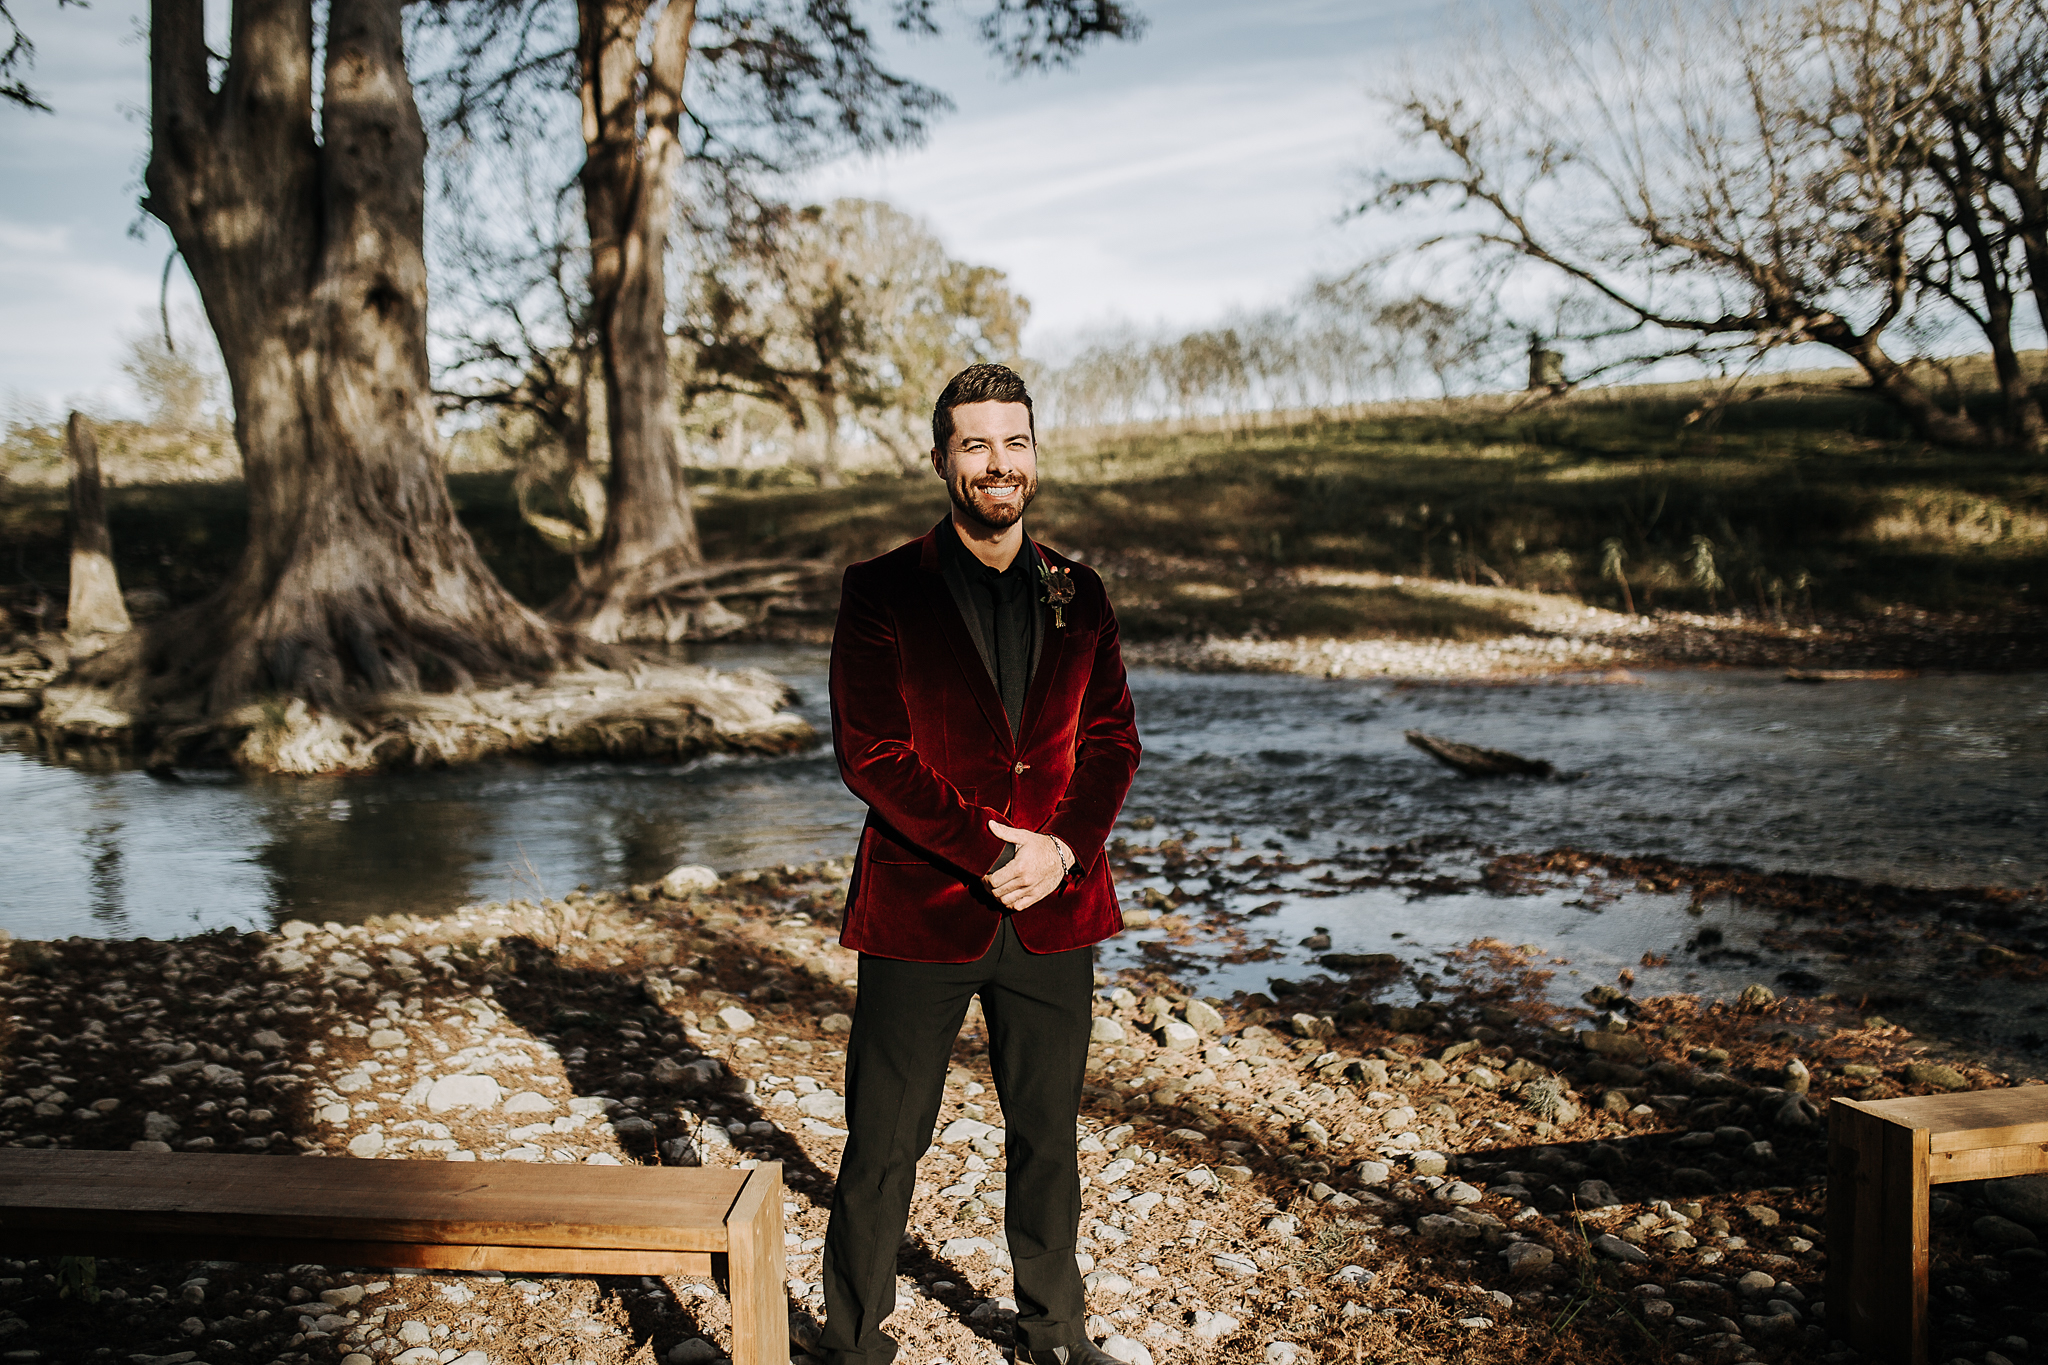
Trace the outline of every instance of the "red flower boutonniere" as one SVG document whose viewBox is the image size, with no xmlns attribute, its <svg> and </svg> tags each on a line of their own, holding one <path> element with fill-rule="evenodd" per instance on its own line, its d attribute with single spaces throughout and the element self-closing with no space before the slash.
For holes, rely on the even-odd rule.
<svg viewBox="0 0 2048 1365">
<path fill-rule="evenodd" d="M 1052 608 L 1056 628 L 1064 629 L 1064 609 L 1073 602 L 1076 590 L 1072 571 L 1065 568 L 1050 568 L 1040 559 L 1037 568 L 1043 592 L 1041 601 Z"/>
</svg>

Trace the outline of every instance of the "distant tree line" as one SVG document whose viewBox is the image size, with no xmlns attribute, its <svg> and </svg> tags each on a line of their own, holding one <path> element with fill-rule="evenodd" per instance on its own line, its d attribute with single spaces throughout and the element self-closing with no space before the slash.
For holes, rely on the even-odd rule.
<svg viewBox="0 0 2048 1365">
<path fill-rule="evenodd" d="M 1369 272 L 1358 276 L 1314 281 L 1281 305 L 1230 315 L 1210 326 L 1187 329 L 1108 329 L 1083 336 L 1064 361 L 1035 367 L 1035 393 L 1050 425 L 1099 426 L 1166 419 L 1239 418 L 1261 411 L 1331 407 L 1398 397 L 1446 396 L 1495 376 L 1502 366 L 1502 349 L 1519 343 L 1498 328 L 1488 309 L 1452 305 L 1418 293 L 1385 297 Z"/>
</svg>

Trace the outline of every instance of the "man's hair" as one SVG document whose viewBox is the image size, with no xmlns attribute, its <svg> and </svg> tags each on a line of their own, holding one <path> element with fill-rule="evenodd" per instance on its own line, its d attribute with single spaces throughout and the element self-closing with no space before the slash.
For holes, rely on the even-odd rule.
<svg viewBox="0 0 2048 1365">
<path fill-rule="evenodd" d="M 932 431 L 935 449 L 942 454 L 946 453 L 954 430 L 953 409 L 963 405 L 981 402 L 1019 403 L 1025 406 L 1035 440 L 1035 417 L 1032 413 L 1032 400 L 1022 379 L 1007 366 L 995 363 L 977 363 L 961 371 L 950 380 L 936 402 L 932 417 Z"/>
</svg>

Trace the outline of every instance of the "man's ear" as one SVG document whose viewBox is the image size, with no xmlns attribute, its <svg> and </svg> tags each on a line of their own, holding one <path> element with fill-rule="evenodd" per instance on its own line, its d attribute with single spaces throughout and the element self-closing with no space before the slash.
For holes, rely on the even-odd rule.
<svg viewBox="0 0 2048 1365">
<path fill-rule="evenodd" d="M 941 448 L 934 446 L 930 451 L 931 464 L 935 473 L 944 480 L 945 477 L 945 454 Z"/>
</svg>

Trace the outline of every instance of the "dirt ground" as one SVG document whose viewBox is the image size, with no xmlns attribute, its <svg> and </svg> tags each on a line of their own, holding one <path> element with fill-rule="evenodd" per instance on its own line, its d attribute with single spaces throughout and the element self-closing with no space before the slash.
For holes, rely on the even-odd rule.
<svg viewBox="0 0 2048 1365">
<path fill-rule="evenodd" d="M 1953 1057 L 1934 1062 L 1911 1034 L 1838 998 L 1634 999 L 1623 980 L 1569 1012 L 1545 1001 L 1546 960 L 1509 944 L 1473 944 L 1421 1000 L 1398 964 L 1361 958 L 1266 993 L 1203 1001 L 1161 969 L 1102 980 L 1081 1125 L 1086 1196 L 1078 1253 L 1090 1283 L 1090 1334 L 1128 1362 L 1855 1362 L 1827 1330 L 1824 1111 L 1831 1096 L 1878 1097 L 2030 1080 Z M 468 907 L 452 915 L 152 942 L 12 943 L 0 979 L 0 1143 L 454 1161 L 784 1163 L 792 1331 L 799 1362 L 820 1310 L 818 1251 L 842 1134 L 838 1119 L 854 959 L 833 941 L 843 864 L 747 873 L 681 899 L 652 888 Z M 301 1266 L 42 1259 L 0 1242 L 0 1360 L 458 1365 L 716 1361 L 730 1345 L 721 1298 L 689 1281 L 485 1276 Z M 1009 1343 L 1001 1129 L 977 1018 L 970 1016 L 949 1075 L 939 1137 L 921 1168 L 892 1326 L 909 1365 L 995 1362 Z M 2048 1352 L 2048 1256 L 1987 1191 L 1955 1185 L 1935 1205 L 1935 1360 L 2022 1362 Z M 1792 904 L 1822 933 L 1877 932 L 1905 912 L 1876 894 L 1727 877 L 1563 852 L 1491 866 L 1500 891 L 1571 877 L 1593 892 L 1617 877 Z M 2037 945 L 1972 933 L 1979 969 L 2039 980 Z"/>
</svg>

